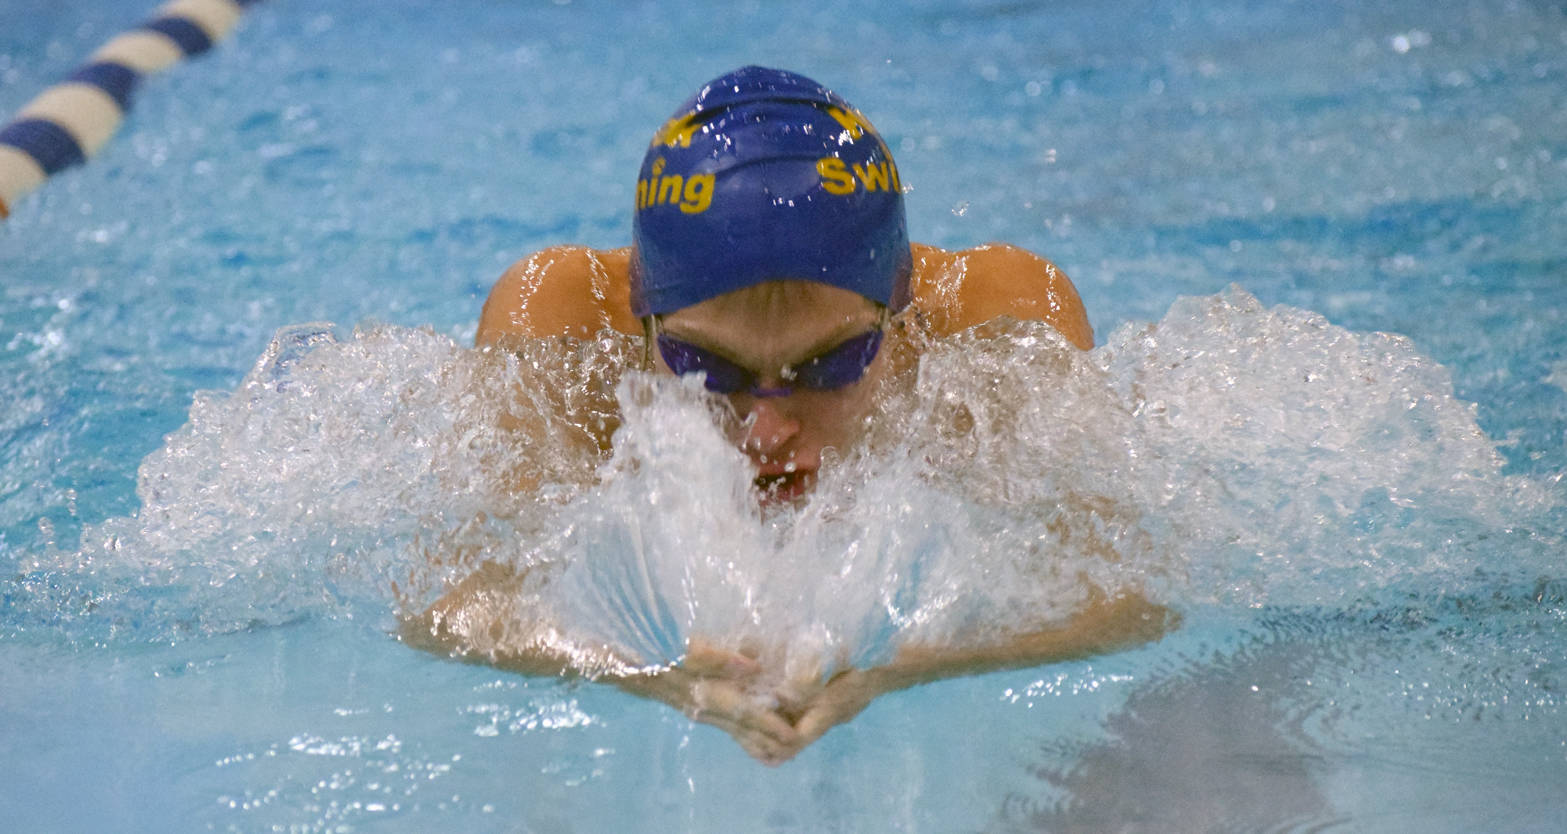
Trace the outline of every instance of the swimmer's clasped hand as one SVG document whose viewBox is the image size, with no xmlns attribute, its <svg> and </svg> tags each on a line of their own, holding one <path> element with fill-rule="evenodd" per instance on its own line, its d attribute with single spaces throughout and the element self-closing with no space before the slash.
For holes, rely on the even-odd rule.
<svg viewBox="0 0 1567 834">
<path fill-rule="evenodd" d="M 779 764 L 790 758 L 807 744 L 789 720 L 780 713 L 778 698 L 755 685 L 763 670 L 756 659 L 743 653 L 725 650 L 699 639 L 693 639 L 681 663 L 658 671 L 615 678 L 613 682 L 627 691 L 662 701 L 679 710 L 693 720 L 712 725 L 725 731 L 753 757 L 769 765 Z"/>
</svg>

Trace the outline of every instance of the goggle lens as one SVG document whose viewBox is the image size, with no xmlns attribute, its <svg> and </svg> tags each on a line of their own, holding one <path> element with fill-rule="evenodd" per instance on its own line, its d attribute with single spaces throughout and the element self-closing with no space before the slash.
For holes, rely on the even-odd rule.
<svg viewBox="0 0 1567 834">
<path fill-rule="evenodd" d="M 879 351 L 883 333 L 879 328 L 848 339 L 828 350 L 782 372 L 789 381 L 784 388 L 761 389 L 758 385 L 758 374 L 710 351 L 660 332 L 655 336 L 659 352 L 666 365 L 677 375 L 704 372 L 706 390 L 725 395 L 746 392 L 758 396 L 784 396 L 798 388 L 825 391 L 843 388 L 860 380 Z"/>
</svg>

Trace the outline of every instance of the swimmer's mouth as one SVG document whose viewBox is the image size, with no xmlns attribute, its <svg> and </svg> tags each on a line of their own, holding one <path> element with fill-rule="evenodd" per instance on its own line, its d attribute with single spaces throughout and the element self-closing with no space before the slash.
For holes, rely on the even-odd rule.
<svg viewBox="0 0 1567 834">
<path fill-rule="evenodd" d="M 814 470 L 801 469 L 793 472 L 784 472 L 760 475 L 753 481 L 763 505 L 791 502 L 801 498 L 811 490 L 816 480 L 816 474 Z"/>
</svg>

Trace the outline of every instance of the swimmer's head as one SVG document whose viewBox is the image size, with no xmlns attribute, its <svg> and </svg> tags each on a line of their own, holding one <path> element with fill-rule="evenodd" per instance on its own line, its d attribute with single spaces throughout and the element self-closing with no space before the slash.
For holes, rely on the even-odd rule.
<svg viewBox="0 0 1567 834">
<path fill-rule="evenodd" d="M 905 226 L 900 178 L 887 146 L 864 116 L 838 96 L 808 77 L 750 65 L 709 82 L 658 131 L 645 157 L 636 187 L 631 274 L 631 310 L 639 317 L 669 313 L 741 289 L 776 280 L 808 280 L 848 290 L 897 311 L 908 302 L 912 256 Z"/>
</svg>

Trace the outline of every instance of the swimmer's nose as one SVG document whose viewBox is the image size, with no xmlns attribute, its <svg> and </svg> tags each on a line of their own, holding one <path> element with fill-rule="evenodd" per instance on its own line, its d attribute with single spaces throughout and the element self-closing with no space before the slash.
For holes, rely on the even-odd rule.
<svg viewBox="0 0 1567 834">
<path fill-rule="evenodd" d="M 788 444 L 800 432 L 800 424 L 781 409 L 775 400 L 766 398 L 754 399 L 747 414 L 746 429 L 742 444 L 745 451 L 752 454 L 772 455 Z"/>
</svg>

